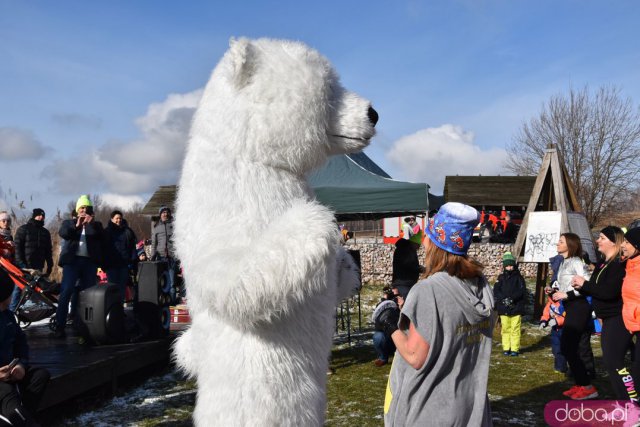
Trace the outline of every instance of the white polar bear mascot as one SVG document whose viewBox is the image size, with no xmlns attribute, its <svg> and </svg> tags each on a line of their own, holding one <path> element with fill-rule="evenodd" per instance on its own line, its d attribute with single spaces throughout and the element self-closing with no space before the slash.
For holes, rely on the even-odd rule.
<svg viewBox="0 0 640 427">
<path fill-rule="evenodd" d="M 359 151 L 373 138 L 377 114 L 366 100 L 344 89 L 327 59 L 302 43 L 271 39 L 231 40 L 229 49 L 212 73 L 193 121 L 177 197 L 174 243 L 183 266 L 192 325 L 179 339 L 175 348 L 178 365 L 197 379 L 198 391 L 194 420 L 198 426 L 322 426 L 326 407 L 326 378 L 337 302 L 356 291 L 359 284 L 357 267 L 340 246 L 339 231 L 331 211 L 314 200 L 305 175 L 325 162 L 329 155 Z"/>
</svg>

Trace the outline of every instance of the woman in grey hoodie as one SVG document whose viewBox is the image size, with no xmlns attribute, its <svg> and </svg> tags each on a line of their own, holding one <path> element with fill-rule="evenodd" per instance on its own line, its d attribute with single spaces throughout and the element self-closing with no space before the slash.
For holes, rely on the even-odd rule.
<svg viewBox="0 0 640 427">
<path fill-rule="evenodd" d="M 455 426 L 492 426 L 487 386 L 493 327 L 495 322 L 494 301 L 491 288 L 482 274 L 483 266 L 466 256 L 479 215 L 474 208 L 458 203 L 446 203 L 431 220 L 426 231 L 426 278 L 414 285 L 403 307 L 398 324 L 390 321 L 386 327 L 397 348 L 388 383 L 384 409 L 386 426 L 450 425 Z"/>
</svg>

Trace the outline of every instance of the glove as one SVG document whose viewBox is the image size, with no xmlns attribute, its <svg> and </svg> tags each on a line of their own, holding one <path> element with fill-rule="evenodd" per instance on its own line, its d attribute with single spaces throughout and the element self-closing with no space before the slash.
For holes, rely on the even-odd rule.
<svg viewBox="0 0 640 427">
<path fill-rule="evenodd" d="M 547 327 L 549 323 L 549 322 L 542 320 L 544 321 L 540 321 L 539 328 L 539 329 L 543 329 Z"/>
<path fill-rule="evenodd" d="M 557 324 L 558 324 L 556 319 L 554 318 L 552 318 L 548 323 L 549 326 L 552 327 L 557 326 Z"/>
<path fill-rule="evenodd" d="M 384 332 L 387 337 L 390 337 L 398 328 L 398 323 L 400 315 L 400 309 L 396 307 L 391 307 L 384 310 L 378 317 L 378 325 L 380 329 Z"/>
</svg>

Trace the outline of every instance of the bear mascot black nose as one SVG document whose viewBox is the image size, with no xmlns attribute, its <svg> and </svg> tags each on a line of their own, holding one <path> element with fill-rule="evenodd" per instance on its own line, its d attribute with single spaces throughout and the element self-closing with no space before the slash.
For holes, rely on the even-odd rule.
<svg viewBox="0 0 640 427">
<path fill-rule="evenodd" d="M 377 112 L 376 111 L 376 110 L 371 107 L 369 107 L 368 112 L 368 117 L 370 121 L 374 126 L 377 124 L 379 117 Z"/>
</svg>

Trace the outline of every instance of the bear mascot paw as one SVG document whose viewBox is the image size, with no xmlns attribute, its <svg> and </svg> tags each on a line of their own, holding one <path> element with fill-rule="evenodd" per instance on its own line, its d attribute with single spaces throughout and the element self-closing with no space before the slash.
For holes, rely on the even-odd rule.
<svg viewBox="0 0 640 427">
<path fill-rule="evenodd" d="M 213 71 L 194 117 L 178 189 L 174 239 L 177 255 L 182 264 L 192 324 L 175 343 L 175 358 L 180 368 L 197 379 L 198 391 L 193 421 L 200 426 L 322 426 L 326 407 L 326 378 L 337 302 L 357 291 L 359 284 L 358 270 L 352 258 L 340 247 L 340 234 L 332 212 L 316 201 L 306 179 L 309 172 L 325 163 L 327 156 L 361 151 L 374 135 L 377 115 L 370 102 L 344 89 L 328 60 L 300 42 L 266 39 L 232 39 L 228 50 Z"/>
</svg>

